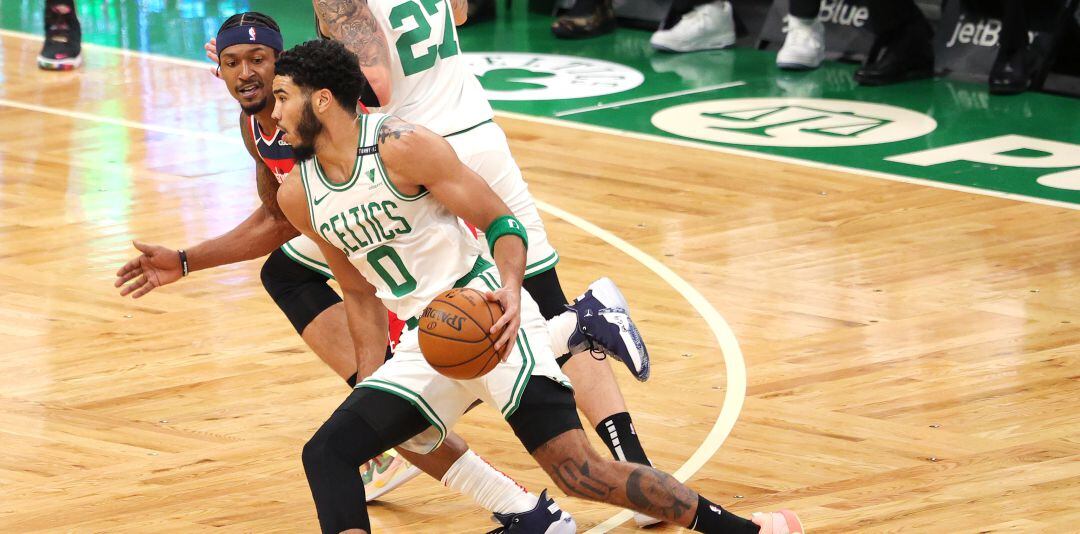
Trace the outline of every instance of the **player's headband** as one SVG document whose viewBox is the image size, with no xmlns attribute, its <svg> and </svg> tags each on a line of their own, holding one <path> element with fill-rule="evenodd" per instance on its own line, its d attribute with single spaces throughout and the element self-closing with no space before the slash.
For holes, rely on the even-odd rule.
<svg viewBox="0 0 1080 534">
<path fill-rule="evenodd" d="M 217 34 L 216 44 L 219 54 L 230 46 L 242 44 L 259 44 L 267 46 L 278 52 L 283 50 L 283 39 L 280 33 L 269 27 L 248 25 L 241 25 L 223 30 Z"/>
</svg>

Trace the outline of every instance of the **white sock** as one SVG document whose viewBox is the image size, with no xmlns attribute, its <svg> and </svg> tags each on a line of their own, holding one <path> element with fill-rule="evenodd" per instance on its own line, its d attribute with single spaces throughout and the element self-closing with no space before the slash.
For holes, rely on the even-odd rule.
<svg viewBox="0 0 1080 534">
<path fill-rule="evenodd" d="M 556 357 L 560 357 L 569 353 L 569 338 L 575 331 L 577 327 L 577 317 L 575 312 L 568 310 L 561 314 L 547 321 L 547 325 L 551 343 L 551 349 Z"/>
<path fill-rule="evenodd" d="M 472 498 L 477 504 L 494 513 L 520 513 L 532 510 L 538 502 L 538 497 L 528 492 L 508 476 L 497 470 L 469 449 L 450 467 L 442 479 L 442 483 L 448 487 Z"/>
</svg>

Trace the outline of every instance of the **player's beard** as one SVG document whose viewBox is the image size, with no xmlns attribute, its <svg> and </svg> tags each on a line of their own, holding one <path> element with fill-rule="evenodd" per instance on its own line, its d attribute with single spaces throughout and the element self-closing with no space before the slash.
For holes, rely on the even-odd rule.
<svg viewBox="0 0 1080 534">
<path fill-rule="evenodd" d="M 305 161 L 314 156 L 315 148 L 315 140 L 318 135 L 323 129 L 323 125 L 314 113 L 310 100 L 304 106 L 300 120 L 295 129 L 295 135 L 290 135 L 290 137 L 294 137 L 292 147 L 294 156 L 297 161 Z"/>
<path fill-rule="evenodd" d="M 268 96 L 262 100 L 253 104 L 246 106 L 242 104 L 241 107 L 244 112 L 248 115 L 254 115 L 264 110 L 269 102 L 271 97 Z"/>
</svg>

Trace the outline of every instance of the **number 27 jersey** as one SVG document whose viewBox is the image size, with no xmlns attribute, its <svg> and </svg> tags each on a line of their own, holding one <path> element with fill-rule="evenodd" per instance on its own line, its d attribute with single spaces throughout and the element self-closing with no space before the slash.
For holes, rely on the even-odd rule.
<svg viewBox="0 0 1080 534">
<path fill-rule="evenodd" d="M 493 118 L 493 111 L 479 82 L 468 67 L 463 58 L 449 0 L 370 0 L 368 4 L 386 37 L 389 49 L 392 90 L 391 101 L 377 110 L 426 127 L 443 136 L 461 131 Z"/>
<path fill-rule="evenodd" d="M 459 219 L 424 190 L 415 195 L 406 195 L 397 190 L 387 174 L 377 150 L 376 141 L 380 126 L 389 116 L 381 114 L 360 115 L 360 134 L 357 157 L 352 174 L 345 183 L 331 183 L 315 157 L 298 164 L 313 228 L 320 238 L 342 251 L 368 282 L 375 287 L 377 295 L 388 309 L 403 319 L 415 318 L 438 294 L 447 289 L 471 270 L 481 251 L 479 242 Z"/>
</svg>

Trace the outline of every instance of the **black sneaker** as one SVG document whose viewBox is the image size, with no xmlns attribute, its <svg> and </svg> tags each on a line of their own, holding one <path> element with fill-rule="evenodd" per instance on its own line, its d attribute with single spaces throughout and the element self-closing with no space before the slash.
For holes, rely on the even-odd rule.
<svg viewBox="0 0 1080 534">
<path fill-rule="evenodd" d="M 1000 50 L 989 74 L 989 90 L 991 94 L 1000 95 L 1012 95 L 1021 93 L 1029 89 L 1031 85 L 1033 73 L 1035 69 L 1034 55 L 1030 53 L 1028 48 L 1024 47 L 1014 51 Z"/>
<path fill-rule="evenodd" d="M 560 509 L 556 503 L 548 497 L 545 490 L 540 495 L 536 506 L 531 511 L 513 514 L 505 514 L 495 513 L 493 518 L 502 526 L 486 534 L 572 534 L 576 532 L 577 524 L 569 513 Z"/>
<path fill-rule="evenodd" d="M 933 77 L 934 55 L 932 42 L 933 32 L 928 22 L 919 20 L 891 33 L 890 35 L 877 37 L 864 64 L 854 75 L 855 81 L 864 86 L 878 86 Z"/>
<path fill-rule="evenodd" d="M 553 33 L 556 37 L 564 39 L 577 39 L 597 36 L 612 32 L 616 27 L 616 22 L 613 10 L 612 0 L 577 0 L 572 8 L 565 14 L 555 20 L 551 27 Z"/>
<path fill-rule="evenodd" d="M 61 71 L 75 69 L 81 65 L 81 28 L 72 4 L 55 4 L 46 8 L 45 15 L 45 41 L 41 52 L 38 57 L 38 65 L 40 69 Z"/>
<path fill-rule="evenodd" d="M 605 277 L 593 282 L 585 293 L 566 307 L 575 312 L 578 321 L 577 328 L 568 341 L 569 348 L 573 354 L 586 351 L 612 357 L 624 363 L 636 379 L 643 382 L 649 379 L 651 369 L 648 352 L 637 328 L 629 314 L 627 302 L 613 281 Z"/>
</svg>

